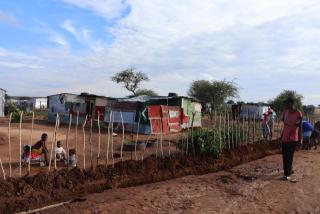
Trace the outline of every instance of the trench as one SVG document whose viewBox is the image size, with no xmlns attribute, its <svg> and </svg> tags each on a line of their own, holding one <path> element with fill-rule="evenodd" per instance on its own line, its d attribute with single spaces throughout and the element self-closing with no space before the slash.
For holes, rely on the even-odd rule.
<svg viewBox="0 0 320 214">
<path fill-rule="evenodd" d="M 33 176 L 27 176 L 20 178 L 11 178 L 5 181 L 0 181 L 0 209 L 1 213 L 12 213 L 35 209 L 46 206 L 67 201 L 76 200 L 88 194 L 102 192 L 109 189 L 130 187 L 158 182 L 189 175 L 199 175 L 211 173 L 230 168 L 245 163 L 262 158 L 266 156 L 280 152 L 279 142 L 275 141 L 264 144 L 251 144 L 230 150 L 226 150 L 217 157 L 189 155 L 179 153 L 162 157 L 150 156 L 141 161 L 134 161 L 132 160 L 116 163 L 114 167 L 99 166 L 94 169 L 88 170 L 82 170 L 78 168 L 74 168 L 70 170 L 64 169 L 52 172 L 40 173 Z"/>
</svg>

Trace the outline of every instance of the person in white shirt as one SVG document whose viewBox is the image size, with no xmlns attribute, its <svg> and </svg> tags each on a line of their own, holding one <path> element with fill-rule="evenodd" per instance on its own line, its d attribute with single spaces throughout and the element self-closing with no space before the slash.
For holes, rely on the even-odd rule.
<svg viewBox="0 0 320 214">
<path fill-rule="evenodd" d="M 58 141 L 57 144 L 55 151 L 56 151 L 56 160 L 59 161 L 64 161 L 66 158 L 66 152 L 62 146 L 60 141 Z"/>
<path fill-rule="evenodd" d="M 69 152 L 69 164 L 67 159 L 65 162 L 65 164 L 70 167 L 75 167 L 77 166 L 76 151 L 75 149 L 70 149 Z"/>
</svg>

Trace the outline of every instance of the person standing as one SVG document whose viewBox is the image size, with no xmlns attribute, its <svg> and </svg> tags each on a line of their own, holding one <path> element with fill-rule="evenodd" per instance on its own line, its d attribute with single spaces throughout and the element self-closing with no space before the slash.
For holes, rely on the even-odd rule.
<svg viewBox="0 0 320 214">
<path fill-rule="evenodd" d="M 310 150 L 311 148 L 311 136 L 314 131 L 314 128 L 310 121 L 303 121 L 302 124 L 302 130 L 303 136 L 302 149 Z"/>
<path fill-rule="evenodd" d="M 284 173 L 283 180 L 288 181 L 296 182 L 296 180 L 289 177 L 293 174 L 292 165 L 293 165 L 294 153 L 296 149 L 296 147 L 301 141 L 301 129 L 302 117 L 302 113 L 296 109 L 294 99 L 290 98 L 288 98 L 285 102 L 285 104 L 286 108 L 283 116 L 283 120 L 284 126 L 281 138 L 282 143 L 282 147 L 283 165 Z"/>
<path fill-rule="evenodd" d="M 276 119 L 277 115 L 273 108 L 274 107 L 270 107 L 269 112 L 269 119 L 268 123 L 270 131 L 270 140 L 274 139 L 273 138 L 274 123 Z"/>
<path fill-rule="evenodd" d="M 265 112 L 263 115 L 263 116 L 261 120 L 262 133 L 265 140 L 267 140 L 270 135 L 270 129 L 269 125 L 268 121 L 269 123 L 269 118 L 270 114 L 269 112 Z"/>
</svg>

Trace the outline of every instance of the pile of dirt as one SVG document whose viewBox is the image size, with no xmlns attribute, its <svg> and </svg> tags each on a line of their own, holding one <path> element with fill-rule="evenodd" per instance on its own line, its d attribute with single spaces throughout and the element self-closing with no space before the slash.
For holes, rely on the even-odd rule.
<svg viewBox="0 0 320 214">
<path fill-rule="evenodd" d="M 261 145 L 257 144 L 234 149 L 223 153 L 218 159 L 213 157 L 186 155 L 181 153 L 166 157 L 161 157 L 151 156 L 142 161 L 126 161 L 115 164 L 114 168 L 107 168 L 104 166 L 99 166 L 93 170 L 82 170 L 75 168 L 71 170 L 63 169 L 58 171 L 47 173 L 40 173 L 34 176 L 28 176 L 18 179 L 11 179 L 0 182 L 0 211 L 9 213 L 42 207 L 49 204 L 76 199 L 86 194 L 92 193 L 101 192 L 107 189 L 128 187 L 157 182 L 171 179 L 192 174 L 204 174 L 217 171 L 235 166 L 243 163 L 261 158 L 267 155 L 272 151 L 274 153 L 279 151 L 279 145 L 276 141 L 269 144 L 265 144 Z"/>
</svg>

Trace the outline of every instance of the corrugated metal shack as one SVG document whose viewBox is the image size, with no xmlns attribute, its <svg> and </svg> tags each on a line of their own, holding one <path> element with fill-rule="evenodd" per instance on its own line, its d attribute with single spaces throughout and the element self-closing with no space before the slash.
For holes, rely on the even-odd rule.
<svg viewBox="0 0 320 214">
<path fill-rule="evenodd" d="M 249 116 L 249 119 L 261 119 L 263 115 L 263 113 L 267 112 L 269 107 L 268 106 L 256 105 L 241 104 L 237 104 L 232 106 L 232 111 L 233 119 L 247 119 Z"/>
<path fill-rule="evenodd" d="M 113 122 L 119 124 L 115 127 L 121 129 L 121 112 L 123 117 L 125 130 L 131 132 L 137 132 L 138 126 L 139 124 L 139 133 L 147 134 L 159 132 L 161 128 L 164 133 L 169 132 L 175 132 L 179 131 L 183 128 L 191 127 L 192 112 L 195 114 L 193 124 L 194 127 L 201 127 L 201 104 L 190 98 L 186 97 L 172 96 L 174 97 L 160 96 L 138 96 L 138 97 L 119 99 L 112 106 L 107 108 L 105 116 L 105 122 L 110 123 L 110 112 L 113 111 Z"/>
<path fill-rule="evenodd" d="M 48 96 L 48 120 L 53 123 L 55 122 L 57 113 L 60 115 L 61 123 L 68 124 L 69 122 L 69 115 L 72 114 L 72 123 L 75 125 L 78 112 L 79 112 L 79 124 L 85 123 L 84 122 L 86 115 L 88 115 L 88 119 L 91 119 L 91 115 L 94 119 L 98 119 L 98 112 L 100 115 L 100 120 L 103 121 L 106 108 L 108 105 L 108 100 L 112 102 L 114 99 L 96 95 L 91 94 L 83 93 L 79 95 L 66 93 L 59 94 Z"/>
</svg>

